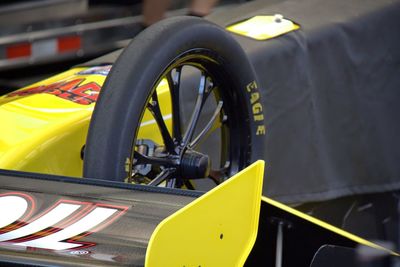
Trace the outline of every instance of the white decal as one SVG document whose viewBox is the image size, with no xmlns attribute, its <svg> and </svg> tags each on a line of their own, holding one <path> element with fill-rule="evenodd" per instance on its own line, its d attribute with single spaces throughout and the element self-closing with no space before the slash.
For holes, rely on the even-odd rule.
<svg viewBox="0 0 400 267">
<path fill-rule="evenodd" d="M 22 247 L 32 247 L 46 249 L 57 250 L 76 249 L 95 245 L 95 243 L 79 242 L 77 240 L 82 237 L 102 229 L 124 213 L 129 208 L 126 206 L 117 206 L 68 200 L 60 200 L 47 210 L 35 217 L 30 218 L 35 208 L 34 198 L 24 193 L 15 192 L 0 194 L 0 211 L 2 215 L 0 218 L 0 239 L 1 245 L 6 246 L 12 245 Z"/>
<path fill-rule="evenodd" d="M 75 250 L 68 252 L 72 255 L 86 255 L 90 253 L 89 251 L 83 250 Z"/>
<path fill-rule="evenodd" d="M 27 200 L 19 196 L 12 195 L 6 196 L 8 195 L 0 197 L 0 208 L 1 214 L 3 214 L 0 218 L 0 228 L 2 228 L 13 223 L 23 216 L 27 210 L 28 208 L 28 204 Z"/>
<path fill-rule="evenodd" d="M 60 231 L 50 235 L 37 239 L 28 242 L 20 243 L 16 245 L 56 250 L 62 250 L 75 248 L 82 247 L 82 244 L 79 244 L 63 242 L 61 241 L 70 239 L 85 232 L 90 230 L 98 225 L 107 219 L 117 211 L 117 209 L 101 208 L 95 208 L 94 210 L 80 220 L 73 224 Z"/>
<path fill-rule="evenodd" d="M 33 234 L 48 228 L 61 221 L 70 215 L 74 212 L 81 207 L 81 205 L 61 203 L 54 208 L 49 212 L 38 219 L 22 227 L 12 231 L 0 235 L 0 241 L 10 240 L 19 238 Z"/>
</svg>

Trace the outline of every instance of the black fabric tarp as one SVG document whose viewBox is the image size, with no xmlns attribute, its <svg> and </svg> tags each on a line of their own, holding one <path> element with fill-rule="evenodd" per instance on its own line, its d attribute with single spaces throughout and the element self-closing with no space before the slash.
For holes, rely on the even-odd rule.
<svg viewBox="0 0 400 267">
<path fill-rule="evenodd" d="M 252 61 L 261 85 L 267 129 L 265 149 L 267 169 L 264 184 L 264 195 L 289 203 L 324 200 L 354 194 L 396 190 L 400 188 L 400 1 L 384 0 L 295 0 L 291 1 L 256 1 L 224 13 L 215 14 L 209 18 L 222 26 L 256 15 L 272 15 L 278 13 L 300 24 L 302 29 L 267 41 L 256 41 L 246 37 L 236 36 Z"/>
<path fill-rule="evenodd" d="M 235 39 L 241 44 L 253 65 L 259 80 L 263 99 L 263 107 L 267 129 L 265 148 L 266 167 L 263 194 L 286 203 L 318 201 L 359 194 L 386 192 L 400 189 L 400 0 L 258 0 L 222 9 L 205 18 L 223 27 L 256 15 L 268 15 L 281 14 L 299 24 L 301 29 L 264 42 L 233 34 Z M 120 53 L 119 51 L 87 63 L 91 65 L 114 62 Z M 185 105 L 192 107 L 192 102 Z"/>
</svg>

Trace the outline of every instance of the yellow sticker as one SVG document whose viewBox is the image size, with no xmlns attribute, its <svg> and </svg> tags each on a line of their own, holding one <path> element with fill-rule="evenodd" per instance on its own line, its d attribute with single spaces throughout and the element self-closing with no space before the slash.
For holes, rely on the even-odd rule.
<svg viewBox="0 0 400 267">
<path fill-rule="evenodd" d="M 255 16 L 251 18 L 241 22 L 232 25 L 225 28 L 229 31 L 252 38 L 258 40 L 267 40 L 289 32 L 296 30 L 300 28 L 300 26 L 285 18 L 281 14 L 277 14 L 273 16 Z"/>
</svg>

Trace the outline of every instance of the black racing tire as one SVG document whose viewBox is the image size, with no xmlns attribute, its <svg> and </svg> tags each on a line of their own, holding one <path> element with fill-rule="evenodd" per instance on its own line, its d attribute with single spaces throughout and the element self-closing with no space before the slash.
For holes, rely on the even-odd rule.
<svg viewBox="0 0 400 267">
<path fill-rule="evenodd" d="M 224 125 L 230 131 L 229 140 L 229 156 L 233 155 L 235 161 L 229 169 L 230 176 L 256 160 L 263 159 L 263 154 L 265 129 L 260 96 L 254 71 L 243 50 L 227 31 L 203 19 L 191 17 L 175 17 L 163 21 L 150 27 L 135 37 L 119 57 L 113 66 L 101 91 L 91 119 L 84 157 L 84 177 L 116 181 L 124 181 L 131 173 L 126 170 L 127 159 L 133 160 L 136 135 L 147 104 L 151 98 L 157 84 L 171 67 L 177 64 L 185 64 L 185 60 L 191 64 L 209 72 L 212 77 L 219 77 L 226 88 L 219 88 L 220 92 L 230 102 L 224 104 L 225 112 L 230 115 Z"/>
</svg>

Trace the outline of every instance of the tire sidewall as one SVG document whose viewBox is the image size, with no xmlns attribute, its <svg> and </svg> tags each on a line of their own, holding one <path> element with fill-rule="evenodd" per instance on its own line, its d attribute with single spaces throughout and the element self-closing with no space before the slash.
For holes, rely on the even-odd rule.
<svg viewBox="0 0 400 267">
<path fill-rule="evenodd" d="M 191 49 L 207 49 L 215 52 L 224 63 L 225 71 L 240 90 L 236 90 L 238 101 L 243 101 L 242 105 L 247 115 L 249 140 L 248 149 L 248 164 L 263 157 L 263 143 L 265 128 L 262 116 L 262 104 L 254 71 L 246 56 L 241 48 L 228 32 L 217 26 L 202 19 L 183 17 L 179 17 L 166 20 L 149 28 L 137 36 L 128 46 L 120 56 L 113 66 L 102 89 L 93 114 L 89 129 L 84 161 L 84 177 L 112 180 L 123 181 L 126 175 L 125 168 L 125 161 L 131 154 L 133 137 L 142 117 L 140 110 L 144 110 L 149 97 L 150 91 L 167 67 L 179 55 Z"/>
</svg>

